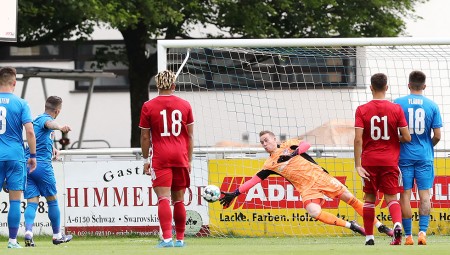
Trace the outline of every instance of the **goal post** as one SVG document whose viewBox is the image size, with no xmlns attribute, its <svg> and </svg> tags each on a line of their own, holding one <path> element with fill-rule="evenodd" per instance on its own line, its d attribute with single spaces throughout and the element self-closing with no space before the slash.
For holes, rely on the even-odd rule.
<svg viewBox="0 0 450 255">
<path fill-rule="evenodd" d="M 158 70 L 169 69 L 178 73 L 176 94 L 190 102 L 194 111 L 194 142 L 197 149 L 208 148 L 209 153 L 195 155 L 206 160 L 208 176 L 191 176 L 191 178 L 204 180 L 204 183 L 218 185 L 223 191 L 232 191 L 240 184 L 249 179 L 261 168 L 267 154 L 260 147 L 258 133 L 263 130 L 272 130 L 280 141 L 292 138 L 305 139 L 313 145 L 308 152 L 334 176 L 347 185 L 350 191 L 362 201 L 363 197 L 361 180 L 355 171 L 353 162 L 354 116 L 356 107 L 371 100 L 370 81 L 371 74 L 382 72 L 388 76 L 387 99 L 392 100 L 410 93 L 407 86 L 409 73 L 414 70 L 422 70 L 427 76 L 427 87 L 423 94 L 438 104 L 443 121 L 442 138 L 435 148 L 435 182 L 431 192 L 432 208 L 429 234 L 450 234 L 450 172 L 447 168 L 450 137 L 448 127 L 450 120 L 450 53 L 450 38 L 402 38 L 238 39 L 168 40 L 158 40 Z M 348 229 L 330 226 L 314 221 L 304 210 L 301 198 L 291 185 L 281 177 L 271 176 L 235 201 L 230 208 L 224 209 L 218 203 L 204 204 L 209 207 L 209 217 L 206 221 L 210 234 L 239 236 L 286 235 L 298 236 L 315 235 L 342 235 L 353 234 Z M 348 220 L 356 220 L 362 225 L 362 219 L 352 208 L 337 200 L 328 199 L 325 203 L 323 209 Z M 385 224 L 392 227 L 385 201 L 381 200 L 375 215 Z M 418 196 L 415 189 L 412 196 L 413 218 L 413 233 L 418 234 Z M 213 148 L 232 148 L 235 153 L 213 153 Z"/>
</svg>

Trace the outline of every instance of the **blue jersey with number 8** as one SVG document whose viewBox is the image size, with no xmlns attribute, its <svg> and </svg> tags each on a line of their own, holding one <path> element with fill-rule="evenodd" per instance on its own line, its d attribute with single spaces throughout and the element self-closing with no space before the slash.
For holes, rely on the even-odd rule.
<svg viewBox="0 0 450 255">
<path fill-rule="evenodd" d="M 22 133 L 23 133 L 23 125 L 32 121 L 29 105 L 26 101 L 11 93 L 0 93 L 0 161 L 7 161 L 14 160 L 25 161 L 24 154 L 24 145 Z"/>
</svg>

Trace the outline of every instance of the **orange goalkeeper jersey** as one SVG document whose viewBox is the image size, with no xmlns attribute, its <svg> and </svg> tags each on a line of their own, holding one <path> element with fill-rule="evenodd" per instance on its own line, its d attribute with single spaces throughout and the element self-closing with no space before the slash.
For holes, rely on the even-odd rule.
<svg viewBox="0 0 450 255">
<path fill-rule="evenodd" d="M 299 155 L 295 156 L 284 162 L 278 163 L 278 160 L 281 155 L 290 155 L 293 151 L 290 146 L 299 144 L 299 140 L 292 139 L 281 144 L 280 147 L 270 154 L 269 158 L 265 162 L 263 168 L 264 169 L 270 170 L 284 177 L 302 194 L 307 190 L 314 188 L 319 185 L 331 185 L 335 187 L 335 178 L 324 172 L 320 166 L 308 161 Z"/>
</svg>

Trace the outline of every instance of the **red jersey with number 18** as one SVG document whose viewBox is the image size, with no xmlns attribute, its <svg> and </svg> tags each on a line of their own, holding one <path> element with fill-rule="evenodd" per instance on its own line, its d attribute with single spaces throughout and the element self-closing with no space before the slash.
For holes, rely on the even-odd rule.
<svg viewBox="0 0 450 255">
<path fill-rule="evenodd" d="M 363 140 L 361 160 L 362 166 L 398 166 L 400 148 L 399 133 L 398 128 L 407 127 L 407 123 L 404 114 L 400 105 L 384 100 L 373 100 L 358 107 L 355 116 L 355 128 L 363 128 Z"/>
<path fill-rule="evenodd" d="M 194 123 L 193 115 L 191 106 L 189 102 L 174 95 L 160 95 L 144 103 L 142 107 L 139 127 L 145 129 L 151 129 L 151 141 L 153 150 L 152 165 L 153 168 L 177 167 L 188 167 L 188 152 L 189 138 L 187 126 Z"/>
</svg>

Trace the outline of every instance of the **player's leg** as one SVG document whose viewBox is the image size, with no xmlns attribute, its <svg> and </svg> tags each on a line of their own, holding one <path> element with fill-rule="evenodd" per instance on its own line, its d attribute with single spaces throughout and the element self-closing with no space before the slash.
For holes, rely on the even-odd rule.
<svg viewBox="0 0 450 255">
<path fill-rule="evenodd" d="M 158 215 L 162 232 L 162 236 L 163 240 L 157 247 L 163 248 L 166 247 L 173 247 L 172 234 L 172 211 L 170 205 L 172 178 L 173 178 L 171 169 L 153 169 L 154 173 L 151 175 L 155 178 L 153 181 L 153 187 L 158 199 Z"/>
<path fill-rule="evenodd" d="M 412 221 L 411 198 L 411 191 L 413 187 L 414 183 L 414 174 L 415 170 L 414 162 L 407 160 L 400 160 L 399 165 L 402 175 L 402 179 L 404 191 L 400 195 L 400 203 L 402 214 L 402 222 L 403 228 L 405 232 L 405 245 L 413 245 L 414 241 L 412 235 Z"/>
<path fill-rule="evenodd" d="M 416 181 L 419 192 L 420 201 L 419 212 L 419 224 L 418 245 L 426 245 L 426 233 L 429 226 L 431 206 L 430 193 L 434 180 L 434 168 L 433 161 L 419 161 L 416 170 Z"/>
<path fill-rule="evenodd" d="M 358 199 L 347 189 L 345 189 L 345 190 L 339 197 L 339 199 L 343 201 L 352 207 L 353 207 L 356 212 L 362 217 L 363 217 L 363 210 L 364 206 L 363 202 Z M 383 233 L 391 237 L 393 236 L 393 230 L 388 227 L 380 222 L 379 220 L 375 218 L 375 224 L 374 224 L 380 233 Z"/>
<path fill-rule="evenodd" d="M 189 168 L 175 168 L 173 174 L 172 192 L 171 192 L 174 209 L 173 210 L 173 217 L 175 225 L 176 237 L 176 241 L 174 245 L 176 247 L 185 247 L 184 238 L 186 226 L 186 212 L 184 203 L 184 199 L 185 189 L 190 186 Z"/>
<path fill-rule="evenodd" d="M 20 204 L 23 191 L 25 187 L 26 179 L 26 167 L 24 162 L 11 161 L 7 161 L 6 168 L 6 177 L 7 187 L 9 191 L 9 195 L 10 207 L 8 213 L 7 224 L 8 222 L 9 235 L 8 248 L 22 248 L 17 242 L 17 235 L 19 228 L 21 216 Z"/>
<path fill-rule="evenodd" d="M 406 190 L 406 188 L 400 195 L 400 203 L 402 214 L 402 222 L 403 228 L 405 232 L 405 245 L 413 245 L 414 241 L 412 235 L 412 212 L 410 203 L 411 193 L 411 189 Z"/>
<path fill-rule="evenodd" d="M 181 189 L 183 190 L 172 191 L 172 197 L 174 209 L 173 210 L 173 217 L 175 225 L 176 237 L 175 247 L 183 247 L 184 245 L 184 237 L 186 225 L 186 212 L 184 202 L 184 197 L 185 189 Z"/>
<path fill-rule="evenodd" d="M 379 176 L 379 191 L 384 193 L 384 198 L 394 225 L 394 236 L 391 245 L 401 245 L 402 235 L 402 213 L 400 205 L 398 199 L 398 194 L 403 192 L 402 176 L 400 170 L 397 166 L 384 166 L 379 168 L 381 174 Z"/>
<path fill-rule="evenodd" d="M 26 247 L 34 247 L 35 245 L 33 238 L 33 233 L 32 231 L 35 219 L 39 201 L 40 191 L 39 193 L 38 183 L 35 182 L 35 176 L 38 180 L 42 171 L 41 164 L 38 164 L 36 169 L 31 174 L 27 174 L 27 180 L 26 187 L 24 193 L 24 198 L 27 199 L 27 205 L 25 209 L 24 215 L 25 223 L 25 232 L 24 241 Z"/>
<path fill-rule="evenodd" d="M 401 208 L 399 203 L 397 199 L 397 194 L 388 194 L 384 193 L 384 198 L 387 204 L 392 221 L 394 225 L 394 236 L 392 242 L 389 244 L 394 245 L 401 245 L 402 233 L 402 222 L 401 224 L 402 219 Z"/>
<path fill-rule="evenodd" d="M 8 248 L 22 248 L 18 245 L 17 240 L 17 235 L 19 228 L 21 215 L 20 210 L 20 202 L 22 194 L 22 190 L 12 190 L 9 186 L 9 198 L 10 206 L 7 219 L 8 224 L 9 234 Z M 8 183 L 10 182 L 9 180 Z"/>
<path fill-rule="evenodd" d="M 354 222 L 349 222 L 340 218 L 335 215 L 328 212 L 322 210 L 321 205 L 323 203 L 323 199 L 308 199 L 304 201 L 306 211 L 307 211 L 310 216 L 326 224 L 330 225 L 334 225 L 348 228 L 355 232 L 360 234 L 365 235 L 364 229 L 360 227 Z"/>
<path fill-rule="evenodd" d="M 426 245 L 426 233 L 429 225 L 430 217 L 431 206 L 430 195 L 430 190 L 428 189 L 426 190 L 419 190 L 420 201 L 419 214 L 419 223 L 418 244 L 421 245 Z"/>
<path fill-rule="evenodd" d="M 322 210 L 321 206 L 324 202 L 323 197 L 325 195 L 331 198 L 336 198 L 341 196 L 347 189 L 340 181 L 333 177 L 323 172 L 323 175 L 315 181 L 314 185 L 308 189 L 303 191 L 301 195 L 304 202 L 304 207 L 308 212 L 310 216 L 326 224 L 335 225 L 349 228 L 353 231 L 363 235 L 365 234 L 364 229 L 356 224 L 356 222 L 349 222 L 337 217 L 333 214 L 323 211 Z"/>
<path fill-rule="evenodd" d="M 363 185 L 364 198 L 363 211 L 362 215 L 363 217 L 363 222 L 366 234 L 366 245 L 374 245 L 374 228 L 373 228 L 375 220 L 375 208 L 376 196 L 378 189 L 378 171 L 377 167 L 369 166 L 363 166 L 366 171 L 370 174 L 370 179 L 362 179 Z"/>
<path fill-rule="evenodd" d="M 374 228 L 373 228 L 375 220 L 375 205 L 376 197 L 375 193 L 368 193 L 366 192 L 364 196 L 363 212 L 362 217 L 363 215 L 363 224 L 365 229 L 366 235 L 366 245 L 373 245 L 374 243 Z"/>
<path fill-rule="evenodd" d="M 36 215 L 36 213 L 39 201 L 39 197 L 37 196 L 32 197 L 25 195 L 25 197 L 27 200 L 27 205 L 24 213 L 25 225 L 25 233 L 24 238 L 25 246 L 28 247 L 34 247 L 35 245 L 33 238 L 33 234 L 32 230 L 34 223 Z M 30 185 L 30 182 L 27 181 L 27 186 L 26 191 L 30 191 L 32 189 L 27 187 L 31 186 Z"/>
<path fill-rule="evenodd" d="M 46 196 L 46 198 L 48 206 L 48 216 L 52 225 L 52 231 L 53 233 L 52 242 L 54 245 L 58 245 L 62 243 L 66 243 L 72 240 L 73 236 L 71 235 L 65 235 L 65 234 L 61 232 L 61 229 L 60 210 L 56 194 L 54 195 L 50 195 Z M 56 186 L 55 189 L 56 191 Z"/>
<path fill-rule="evenodd" d="M 33 177 L 34 171 L 31 175 L 34 179 L 39 189 L 40 194 L 45 197 L 48 205 L 48 216 L 50 220 L 52 227 L 53 236 L 52 237 L 52 243 L 55 245 L 68 242 L 72 240 L 72 235 L 65 235 L 61 231 L 61 215 L 59 205 L 57 198 L 56 180 L 54 174 L 53 168 L 51 163 L 40 162 L 39 173 L 39 178 Z"/>
</svg>

